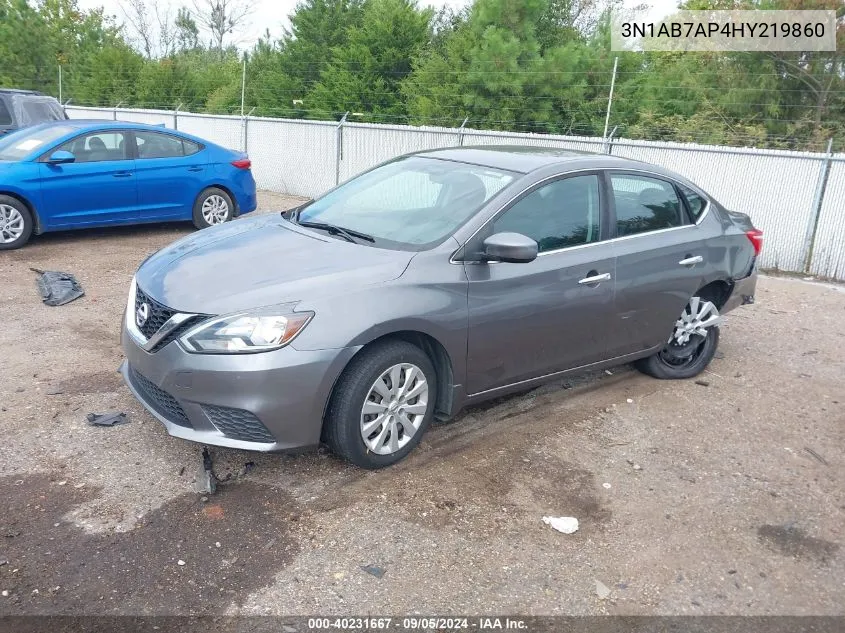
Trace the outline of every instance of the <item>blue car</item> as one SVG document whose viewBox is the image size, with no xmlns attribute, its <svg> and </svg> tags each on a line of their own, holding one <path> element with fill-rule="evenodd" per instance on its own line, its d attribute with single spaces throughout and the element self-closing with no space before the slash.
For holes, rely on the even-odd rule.
<svg viewBox="0 0 845 633">
<path fill-rule="evenodd" d="M 68 120 L 47 123 L 16 131 L 0 139 L 0 251 L 22 247 L 32 235 L 51 231 L 169 221 L 192 220 L 198 229 L 222 223 L 256 208 L 256 187 L 246 154 L 221 147 L 190 135 L 156 126 L 122 122 Z"/>
</svg>

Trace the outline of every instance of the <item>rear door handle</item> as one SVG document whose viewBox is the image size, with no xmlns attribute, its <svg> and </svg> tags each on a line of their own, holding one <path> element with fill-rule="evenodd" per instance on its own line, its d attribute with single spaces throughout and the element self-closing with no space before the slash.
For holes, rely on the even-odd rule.
<svg viewBox="0 0 845 633">
<path fill-rule="evenodd" d="M 695 265 L 703 262 L 703 256 L 688 256 L 680 261 L 679 260 L 679 265 L 690 267 L 695 266 Z"/>
<path fill-rule="evenodd" d="M 132 172 L 126 171 L 122 171 L 118 172 L 114 172 L 113 177 L 117 178 L 121 178 L 130 177 L 132 174 Z"/>
<path fill-rule="evenodd" d="M 611 273 L 605 273 L 601 274 L 597 274 L 583 278 L 577 282 L 582 285 L 597 284 L 603 281 L 607 281 L 611 279 Z"/>
<path fill-rule="evenodd" d="M 188 171 L 193 172 L 199 172 L 203 170 L 204 168 L 201 166 L 191 166 L 193 167 L 188 167 Z"/>
</svg>

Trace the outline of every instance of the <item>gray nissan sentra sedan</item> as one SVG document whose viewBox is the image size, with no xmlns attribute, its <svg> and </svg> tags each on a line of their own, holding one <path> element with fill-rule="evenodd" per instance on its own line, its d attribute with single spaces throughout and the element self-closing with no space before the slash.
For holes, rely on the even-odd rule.
<svg viewBox="0 0 845 633">
<path fill-rule="evenodd" d="M 727 211 L 693 183 L 665 169 L 621 158 L 538 148 L 490 147 L 433 150 L 396 158 L 289 212 L 236 221 L 187 236 L 146 259 L 132 281 L 125 315 L 123 376 L 134 395 L 174 436 L 209 444 L 263 451 L 297 449 L 325 442 L 339 455 L 366 469 L 397 463 L 417 445 L 432 420 L 453 417 L 462 407 L 584 370 L 634 361 L 639 369 L 658 378 L 691 378 L 708 366 L 718 346 L 721 314 L 753 301 L 762 236 L 745 214 Z"/>
</svg>

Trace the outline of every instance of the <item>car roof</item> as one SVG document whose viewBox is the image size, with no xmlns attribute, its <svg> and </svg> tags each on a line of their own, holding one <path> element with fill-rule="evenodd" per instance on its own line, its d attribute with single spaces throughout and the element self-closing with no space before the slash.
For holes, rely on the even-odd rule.
<svg viewBox="0 0 845 633">
<path fill-rule="evenodd" d="M 160 125 L 153 125 L 133 122 L 98 119 L 66 119 L 41 123 L 26 129 L 32 130 L 45 129 L 52 127 L 62 127 L 74 129 L 73 135 L 90 130 L 106 130 L 110 129 L 131 130 L 145 130 L 174 135 L 206 145 L 214 145 L 208 141 L 187 133 Z"/>
<path fill-rule="evenodd" d="M 105 119 L 67 119 L 62 120 L 46 122 L 40 125 L 47 127 L 56 125 L 61 126 L 68 126 L 83 130 L 93 128 L 111 129 L 115 128 L 126 129 L 136 129 L 156 131 L 163 131 L 181 134 L 181 132 L 167 128 L 162 125 L 155 125 L 117 120 L 117 121 Z"/>
<path fill-rule="evenodd" d="M 44 96 L 42 92 L 37 91 L 21 89 L 5 88 L 0 88 L 0 94 L 16 94 L 27 95 Z"/>
<path fill-rule="evenodd" d="M 556 165 L 571 169 L 594 168 L 641 169 L 645 167 L 659 173 L 663 171 L 658 167 L 639 161 L 599 153 L 555 148 L 511 145 L 471 146 L 426 150 L 414 155 L 450 161 L 462 162 L 527 174 L 541 168 L 551 165 Z"/>
</svg>

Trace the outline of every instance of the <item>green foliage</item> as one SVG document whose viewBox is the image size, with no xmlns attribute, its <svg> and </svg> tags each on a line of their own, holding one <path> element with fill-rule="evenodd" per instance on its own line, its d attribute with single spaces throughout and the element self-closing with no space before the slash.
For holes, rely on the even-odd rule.
<svg viewBox="0 0 845 633">
<path fill-rule="evenodd" d="M 430 9 L 420 11 L 412 0 L 365 0 L 360 24 L 349 29 L 346 42 L 332 49 L 332 61 L 324 67 L 306 102 L 309 108 L 336 114 L 349 110 L 364 113 L 378 121 L 380 115 L 401 116 L 405 114 L 405 106 L 400 91 L 401 81 L 411 73 L 413 58 L 419 53 L 428 39 L 430 23 L 433 13 Z"/>
<path fill-rule="evenodd" d="M 361 114 L 355 120 L 458 126 L 466 117 L 470 127 L 585 135 L 603 134 L 614 57 L 619 57 L 610 124 L 622 137 L 821 150 L 832 135 L 840 149 L 845 138 L 845 7 L 839 0 L 685 0 L 683 8 L 834 8 L 840 17 L 837 52 L 785 53 L 611 53 L 607 7 L 619 0 L 470 0 L 462 10 L 421 8 L 415 0 L 299 0 L 288 31 L 278 41 L 266 34 L 243 56 L 235 49 L 206 49 L 194 16 L 185 7 L 178 9 L 168 35 L 167 57 L 147 60 L 126 41 L 122 27 L 99 10 L 83 11 L 76 0 L 0 0 L 0 85 L 36 89 L 59 96 L 59 65 L 62 69 L 62 96 L 80 105 L 117 105 L 231 113 L 241 112 L 243 57 L 247 59 L 245 107 L 258 115 L 334 119 L 348 111 Z"/>
</svg>

